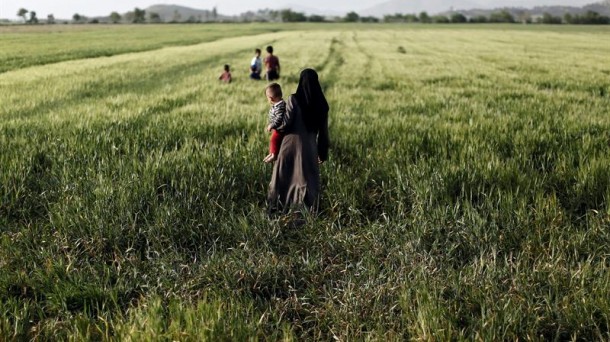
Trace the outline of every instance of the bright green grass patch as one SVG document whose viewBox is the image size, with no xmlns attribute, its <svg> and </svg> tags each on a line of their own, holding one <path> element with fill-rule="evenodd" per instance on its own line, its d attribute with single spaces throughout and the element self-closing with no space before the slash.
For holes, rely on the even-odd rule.
<svg viewBox="0 0 610 342">
<path fill-rule="evenodd" d="M 609 339 L 610 256 L 610 104 L 607 57 L 610 53 L 609 37 L 590 28 L 579 30 L 490 29 L 384 26 L 374 30 L 335 25 L 326 30 L 294 30 L 220 39 L 205 43 L 16 69 L 0 75 L 0 335 L 15 339 L 44 338 L 123 340 L 311 339 L 436 340 L 604 340 Z M 252 48 L 273 44 L 282 62 L 282 85 L 286 94 L 294 92 L 301 68 L 316 67 L 330 103 L 331 159 L 322 167 L 323 195 L 321 213 L 297 229 L 267 218 L 264 199 L 271 168 L 261 162 L 267 148 L 265 83 L 247 79 Z M 221 84 L 216 80 L 224 64 L 233 65 L 234 84 Z"/>
</svg>

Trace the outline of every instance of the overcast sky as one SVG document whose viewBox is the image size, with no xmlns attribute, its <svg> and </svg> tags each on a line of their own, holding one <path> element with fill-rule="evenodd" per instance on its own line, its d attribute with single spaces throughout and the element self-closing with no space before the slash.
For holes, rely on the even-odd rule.
<svg viewBox="0 0 610 342">
<path fill-rule="evenodd" d="M 216 7 L 219 13 L 232 15 L 263 8 L 278 8 L 286 4 L 302 4 L 306 7 L 323 10 L 329 12 L 344 12 L 352 10 L 358 11 L 386 1 L 387 0 L 309 0 L 305 1 L 293 0 L 161 0 L 0 0 L 0 18 L 17 19 L 17 13 L 20 7 L 37 13 L 38 18 L 46 18 L 47 14 L 52 14 L 58 19 L 70 19 L 75 12 L 88 17 L 109 15 L 113 10 L 122 13 L 132 10 L 136 7 L 143 9 L 151 5 L 164 3 L 180 5 L 200 9 L 209 9 Z M 563 3 L 570 2 L 582 4 L 583 0 L 550 0 L 549 3 Z M 515 0 L 517 1 L 506 0 L 505 3 L 527 3 L 527 1 Z M 478 0 L 477 3 L 494 2 L 491 0 Z M 596 0 L 585 1 L 584 3 L 595 2 Z"/>
</svg>

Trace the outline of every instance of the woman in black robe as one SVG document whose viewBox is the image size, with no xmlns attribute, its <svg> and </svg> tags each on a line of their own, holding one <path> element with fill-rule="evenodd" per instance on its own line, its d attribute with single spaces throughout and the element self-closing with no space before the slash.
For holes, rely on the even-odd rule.
<svg viewBox="0 0 610 342">
<path fill-rule="evenodd" d="M 320 193 L 320 176 L 319 165 L 327 160 L 329 147 L 328 120 L 329 107 L 321 88 L 318 78 L 318 74 L 312 69 L 306 69 L 301 72 L 296 93 L 289 96 L 286 101 L 287 107 L 285 124 L 278 128 L 284 135 L 278 155 L 274 165 L 268 195 L 268 201 L 271 211 L 287 212 L 291 210 L 297 210 L 306 209 L 316 211 L 318 206 Z"/>
</svg>

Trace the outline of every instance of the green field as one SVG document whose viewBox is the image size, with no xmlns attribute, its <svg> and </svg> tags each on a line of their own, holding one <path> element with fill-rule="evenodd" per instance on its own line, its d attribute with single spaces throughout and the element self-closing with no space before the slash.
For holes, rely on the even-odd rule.
<svg viewBox="0 0 610 342">
<path fill-rule="evenodd" d="M 436 340 L 610 340 L 610 31 L 607 27 L 558 28 L 534 26 L 302 25 L 237 25 L 94 26 L 42 28 L 0 28 L 0 328 L 0 339 L 129 340 Z M 273 44 L 282 63 L 284 93 L 294 93 L 301 69 L 311 66 L 318 71 L 330 105 L 331 158 L 322 167 L 323 194 L 320 213 L 298 228 L 266 216 L 265 198 L 272 167 L 261 162 L 267 151 L 265 83 L 248 80 L 248 64 L 254 48 Z M 224 64 L 233 66 L 234 84 L 220 84 L 217 80 Z"/>
</svg>

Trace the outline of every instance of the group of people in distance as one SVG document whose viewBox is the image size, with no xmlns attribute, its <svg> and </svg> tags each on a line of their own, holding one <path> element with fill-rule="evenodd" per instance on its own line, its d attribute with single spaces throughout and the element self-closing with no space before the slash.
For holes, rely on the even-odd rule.
<svg viewBox="0 0 610 342">
<path fill-rule="evenodd" d="M 261 50 L 257 48 L 255 51 L 255 55 L 252 59 L 250 65 L 250 79 L 259 80 L 263 79 L 261 75 L 264 63 L 265 71 L 264 78 L 268 81 L 278 80 L 280 76 L 280 65 L 279 58 L 273 54 L 273 46 L 267 46 L 266 49 L 268 55 L 261 61 Z M 230 65 L 226 64 L 224 66 L 224 70 L 219 77 L 219 80 L 226 83 L 232 82 L 232 77 L 230 69 Z"/>
<path fill-rule="evenodd" d="M 279 79 L 280 75 L 280 65 L 279 58 L 273 54 L 273 46 L 267 46 L 265 51 L 269 54 L 261 62 L 261 50 L 257 48 L 250 64 L 250 78 L 253 79 L 258 80 L 262 79 L 261 75 L 263 63 L 265 68 L 265 78 L 267 81 L 271 81 Z"/>
<path fill-rule="evenodd" d="M 293 210 L 299 211 L 303 209 L 316 211 L 319 202 L 320 186 L 320 176 L 319 165 L 327 160 L 329 147 L 328 120 L 329 106 L 320 85 L 317 72 L 312 69 L 306 69 L 301 72 L 296 92 L 284 99 L 281 86 L 273 81 L 280 79 L 280 65 L 279 58 L 273 54 L 273 46 L 266 46 L 267 56 L 261 61 L 261 50 L 257 48 L 250 64 L 250 78 L 254 80 L 266 79 L 269 83 L 265 89 L 265 94 L 270 106 L 266 130 L 271 133 L 268 155 L 262 160 L 267 163 L 274 163 L 272 175 L 267 197 L 270 212 L 287 212 Z M 232 81 L 229 65 L 225 65 L 220 80 L 227 83 Z M 264 67 L 264 78 L 262 75 Z"/>
</svg>

